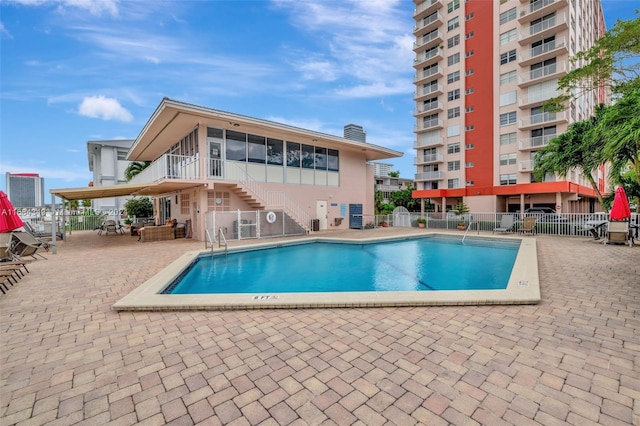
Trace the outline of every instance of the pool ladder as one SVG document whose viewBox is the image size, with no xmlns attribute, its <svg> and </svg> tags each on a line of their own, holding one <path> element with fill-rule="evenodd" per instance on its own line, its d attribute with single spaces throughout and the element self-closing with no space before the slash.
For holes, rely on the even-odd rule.
<svg viewBox="0 0 640 426">
<path fill-rule="evenodd" d="M 222 242 L 224 242 L 225 250 L 225 258 L 227 257 L 228 251 L 228 244 L 222 228 L 219 228 L 218 233 L 218 239 L 219 249 L 221 246 Z"/>
<path fill-rule="evenodd" d="M 479 229 L 477 225 L 478 225 L 478 222 L 470 222 L 468 226 L 462 239 L 461 243 L 464 244 L 464 241 L 470 229 L 473 224 L 476 224 L 476 229 L 479 236 Z"/>
</svg>

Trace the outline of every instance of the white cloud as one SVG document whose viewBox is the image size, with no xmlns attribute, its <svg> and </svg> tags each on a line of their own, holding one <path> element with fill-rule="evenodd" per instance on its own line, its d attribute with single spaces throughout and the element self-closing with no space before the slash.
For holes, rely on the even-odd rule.
<svg viewBox="0 0 640 426">
<path fill-rule="evenodd" d="M 58 10 L 63 12 L 68 8 L 74 8 L 87 11 L 92 15 L 99 16 L 106 13 L 112 16 L 118 16 L 118 4 L 119 0 L 59 0 L 55 1 L 47 0 L 6 0 L 7 2 L 32 7 L 57 5 Z"/>
<path fill-rule="evenodd" d="M 103 96 L 93 96 L 84 98 L 78 109 L 78 114 L 84 116 L 106 120 L 116 120 L 126 122 L 130 122 L 133 120 L 133 116 L 128 110 L 121 106 L 117 99 L 107 98 Z"/>
<path fill-rule="evenodd" d="M 5 29 L 4 23 L 0 22 L 0 36 L 5 37 L 11 39 L 13 39 L 13 37 L 6 28 Z"/>
<path fill-rule="evenodd" d="M 8 171 L 12 171 L 22 173 L 36 173 L 45 178 L 45 180 L 50 179 L 58 179 L 69 182 L 79 180 L 85 180 L 88 182 L 92 177 L 92 173 L 87 170 L 86 165 L 70 164 L 64 164 L 63 167 L 57 168 L 53 168 L 43 167 L 39 165 L 11 163 L 0 163 L 0 169 Z"/>
</svg>

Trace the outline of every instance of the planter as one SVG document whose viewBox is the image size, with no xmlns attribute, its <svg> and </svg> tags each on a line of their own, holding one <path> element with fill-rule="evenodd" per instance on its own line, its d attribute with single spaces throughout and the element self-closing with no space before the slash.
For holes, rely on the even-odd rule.
<svg viewBox="0 0 640 426">
<path fill-rule="evenodd" d="M 421 228 L 425 228 L 425 223 L 418 223 L 418 227 Z"/>
<path fill-rule="evenodd" d="M 457 229 L 460 231 L 464 231 L 466 229 L 466 225 L 464 223 L 460 223 L 457 225 Z"/>
</svg>

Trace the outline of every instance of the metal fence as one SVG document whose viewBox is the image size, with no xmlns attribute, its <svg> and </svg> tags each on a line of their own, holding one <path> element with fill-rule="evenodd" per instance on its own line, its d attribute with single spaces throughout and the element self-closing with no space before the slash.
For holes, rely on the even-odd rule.
<svg viewBox="0 0 640 426">
<path fill-rule="evenodd" d="M 219 232 L 223 233 L 226 240 L 238 240 L 256 238 L 266 238 L 304 235 L 308 232 L 282 210 L 260 210 L 256 211 L 240 211 L 218 212 L 208 212 L 206 215 L 206 227 L 213 241 L 217 242 L 219 238 Z"/>
<path fill-rule="evenodd" d="M 525 215 L 518 213 L 471 213 L 460 217 L 445 213 L 398 213 L 400 214 L 380 215 L 375 216 L 375 227 L 391 226 L 408 227 L 418 227 L 418 218 L 425 218 L 425 228 L 434 230 L 439 229 L 447 230 L 466 229 L 473 231 L 493 232 L 496 228 L 500 226 L 503 215 L 512 215 L 514 219 L 511 232 L 517 232 L 522 226 Z M 585 226 L 589 220 L 595 218 L 593 213 L 564 213 L 542 214 L 525 214 L 536 218 L 536 225 L 535 229 L 538 234 L 562 236 L 576 236 L 593 237 L 593 233 Z M 631 220 L 632 225 L 640 226 L 640 214 L 633 213 Z M 606 226 L 595 229 L 602 236 L 606 230 Z M 635 238 L 639 235 L 637 226 L 635 232 Z M 602 214 L 599 214 L 598 219 L 602 219 Z"/>
</svg>

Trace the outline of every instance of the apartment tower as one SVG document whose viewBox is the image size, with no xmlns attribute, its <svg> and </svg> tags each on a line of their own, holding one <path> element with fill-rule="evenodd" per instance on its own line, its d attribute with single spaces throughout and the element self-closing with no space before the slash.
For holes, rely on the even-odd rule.
<svg viewBox="0 0 640 426">
<path fill-rule="evenodd" d="M 597 209 L 595 191 L 577 170 L 566 176 L 548 176 L 538 182 L 533 175 L 535 153 L 556 136 L 564 132 L 569 124 L 590 117 L 596 105 L 609 100 L 604 90 L 587 93 L 566 103 L 564 110 L 556 113 L 543 110 L 543 104 L 557 94 L 557 81 L 574 66 L 568 59 L 578 52 L 589 48 L 606 30 L 600 0 L 414 0 L 416 4 L 414 34 L 416 102 L 415 114 L 416 186 L 414 198 L 429 199 L 439 211 L 445 211 L 462 200 L 474 211 L 520 211 L 533 206 L 551 207 L 561 212 L 588 212 Z M 598 170 L 596 180 L 603 190 L 605 183 L 604 170 Z"/>
</svg>

